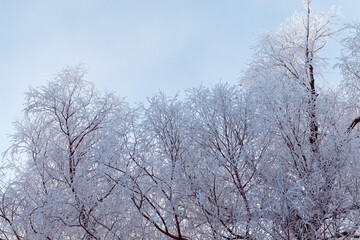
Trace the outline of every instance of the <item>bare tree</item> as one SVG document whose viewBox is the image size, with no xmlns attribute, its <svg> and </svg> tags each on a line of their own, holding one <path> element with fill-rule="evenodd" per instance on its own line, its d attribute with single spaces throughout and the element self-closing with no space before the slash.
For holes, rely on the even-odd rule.
<svg viewBox="0 0 360 240">
<path fill-rule="evenodd" d="M 328 238 L 339 234 L 338 230 L 330 227 L 336 220 L 339 209 L 346 205 L 347 197 L 341 190 L 344 179 L 342 174 L 345 174 L 349 156 L 345 142 L 344 127 L 341 123 L 343 116 L 343 111 L 340 107 L 340 98 L 332 92 L 321 91 L 317 89 L 316 79 L 321 76 L 321 70 L 326 66 L 320 53 L 329 38 L 337 33 L 336 26 L 337 13 L 324 14 L 314 13 L 310 7 L 311 1 L 305 1 L 305 13 L 296 15 L 283 25 L 276 32 L 264 36 L 257 50 L 254 61 L 251 65 L 247 76 L 254 83 L 252 91 L 258 94 L 259 110 L 265 122 L 270 122 L 267 131 L 273 132 L 274 141 L 271 147 L 273 153 L 267 157 L 269 170 L 264 175 L 269 189 L 268 196 L 264 198 L 262 208 L 266 217 L 272 219 L 272 223 L 260 223 L 268 234 L 274 238 L 293 239 L 309 239 Z"/>
<path fill-rule="evenodd" d="M 149 99 L 149 107 L 142 107 L 142 117 L 133 135 L 134 141 L 132 146 L 129 150 L 130 158 L 134 166 L 131 178 L 133 182 L 132 197 L 132 201 L 139 212 L 161 235 L 156 234 L 157 237 L 166 236 L 172 239 L 185 240 L 190 228 L 187 212 L 188 197 L 186 177 L 187 164 L 189 160 L 189 156 L 187 146 L 187 137 L 183 128 L 186 126 L 184 109 L 181 102 L 175 99 L 170 99 L 161 93 Z"/>
<path fill-rule="evenodd" d="M 45 86 L 38 89 L 32 89 L 26 94 L 27 98 L 24 121 L 16 123 L 17 132 L 13 137 L 13 145 L 10 150 L 14 157 L 20 155 L 26 157 L 30 160 L 20 166 L 23 186 L 17 190 L 22 191 L 27 195 L 27 204 L 31 204 L 23 214 L 28 214 L 27 223 L 32 231 L 27 231 L 27 235 L 33 233 L 34 237 L 25 236 L 25 238 L 34 238 L 41 237 L 51 239 L 61 239 L 67 236 L 80 239 L 100 239 L 99 229 L 108 228 L 102 221 L 105 215 L 101 216 L 102 212 L 98 210 L 117 186 L 103 174 L 98 172 L 102 160 L 97 152 L 102 146 L 108 144 L 110 129 L 107 125 L 113 115 L 123 108 L 123 103 L 110 94 L 102 96 L 95 90 L 93 84 L 84 80 L 85 73 L 80 66 L 66 68 Z"/>
</svg>

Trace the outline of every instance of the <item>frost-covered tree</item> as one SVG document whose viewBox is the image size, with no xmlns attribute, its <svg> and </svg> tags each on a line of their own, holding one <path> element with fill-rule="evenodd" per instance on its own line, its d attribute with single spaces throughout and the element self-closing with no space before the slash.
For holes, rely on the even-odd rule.
<svg viewBox="0 0 360 240">
<path fill-rule="evenodd" d="M 202 210 L 202 214 L 208 223 L 209 229 L 207 234 L 209 238 L 218 239 L 250 239 L 257 226 L 254 222 L 256 218 L 256 197 L 253 191 L 258 191 L 256 187 L 259 167 L 267 144 L 265 135 L 260 139 L 254 110 L 249 97 L 241 91 L 239 87 L 226 84 L 218 84 L 211 89 L 201 88 L 189 90 L 188 98 L 189 106 L 191 110 L 190 114 L 193 118 L 191 125 L 192 138 L 198 161 L 201 160 L 196 169 L 198 173 L 192 180 L 197 203 Z"/>
<path fill-rule="evenodd" d="M 343 190 L 347 181 L 352 175 L 348 172 L 350 161 L 349 147 L 346 136 L 346 117 L 342 108 L 339 94 L 329 90 L 319 88 L 317 82 L 326 63 L 320 54 L 328 39 L 336 33 L 336 13 L 321 14 L 313 12 L 310 6 L 310 1 L 306 1 L 306 11 L 302 14 L 298 14 L 290 19 L 275 32 L 266 35 L 262 38 L 247 75 L 247 81 L 253 82 L 251 91 L 257 96 L 259 117 L 263 119 L 265 131 L 270 131 L 273 135 L 273 140 L 267 158 L 267 168 L 264 174 L 264 196 L 261 206 L 264 221 L 258 221 L 268 236 L 277 239 L 308 239 L 329 238 L 351 232 L 351 224 L 345 227 L 347 220 L 343 219 L 339 221 L 339 210 L 348 204 L 348 196 Z"/>
<path fill-rule="evenodd" d="M 22 204 L 19 204 L 21 222 L 16 219 L 11 223 L 12 227 L 17 223 L 23 238 L 28 239 L 103 239 L 108 234 L 116 236 L 117 232 L 113 229 L 114 223 L 119 217 L 105 210 L 112 193 L 117 191 L 117 185 L 109 178 L 104 170 L 104 163 L 111 157 L 118 161 L 122 160 L 115 150 L 107 151 L 116 144 L 116 148 L 121 148 L 120 142 L 112 142 L 114 129 L 121 130 L 121 126 L 117 128 L 109 124 L 114 116 L 126 113 L 126 105 L 110 94 L 102 95 L 94 89 L 93 84 L 84 80 L 84 71 L 78 66 L 64 69 L 51 81 L 46 86 L 36 89 L 32 88 L 26 93 L 27 101 L 24 120 L 16 123 L 17 132 L 13 136 L 13 145 L 9 151 L 13 158 L 19 157 L 27 161 L 19 162 L 16 180 L 9 190 L 5 191 L 3 200 L 8 201 L 8 192 L 15 191 Z M 8 210 L 4 207 L 4 216 Z M 105 149 L 108 154 L 101 154 Z M 117 197 L 120 203 L 122 197 Z"/>
<path fill-rule="evenodd" d="M 360 24 L 350 24 L 346 28 L 348 35 L 342 42 L 343 47 L 342 51 L 342 55 L 339 62 L 337 66 L 339 67 L 344 78 L 342 79 L 341 87 L 345 94 L 348 104 L 349 115 L 354 117 L 354 120 L 349 127 L 349 130 L 353 129 L 360 120 L 359 116 L 360 112 L 359 113 L 360 106 L 358 100 L 360 96 Z"/>
<path fill-rule="evenodd" d="M 152 227 L 155 232 L 152 236 L 153 239 L 167 237 L 170 239 L 185 240 L 192 234 L 191 223 L 189 216 L 188 209 L 190 204 L 187 174 L 187 170 L 191 167 L 191 154 L 188 147 L 189 143 L 186 128 L 187 125 L 183 103 L 175 98 L 171 99 L 161 93 L 149 99 L 149 107 L 142 106 L 139 110 L 141 116 L 133 133 L 133 143 L 129 151 L 130 158 L 133 165 L 131 173 L 132 184 L 132 193 L 131 198 L 135 206 L 143 217 Z"/>
</svg>

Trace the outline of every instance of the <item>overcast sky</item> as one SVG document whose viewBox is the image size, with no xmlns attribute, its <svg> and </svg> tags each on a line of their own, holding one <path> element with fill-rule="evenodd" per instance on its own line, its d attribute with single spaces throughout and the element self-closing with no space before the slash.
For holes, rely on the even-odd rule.
<svg viewBox="0 0 360 240">
<path fill-rule="evenodd" d="M 256 33 L 272 31 L 295 12 L 302 10 L 301 0 L 141 0 L 97 0 L 64 0 L 54 1 L 44 0 L 40 1 L 0 0 L 0 129 L 0 151 L 4 151 L 8 146 L 8 139 L 5 135 L 13 133 L 12 122 L 22 117 L 22 111 L 24 100 L 24 93 L 30 86 L 34 87 L 42 85 L 65 66 L 83 63 L 88 72 L 87 79 L 93 81 L 100 90 L 114 91 L 121 96 L 126 96 L 129 102 L 145 101 L 146 96 L 150 96 L 160 90 L 169 94 L 202 84 L 208 86 L 220 81 L 235 83 L 252 55 L 252 49 L 256 44 Z M 313 0 L 313 9 L 327 11 L 333 5 L 340 7 L 344 17 L 343 21 L 359 20 L 360 0 Z M 329 52 L 329 56 L 334 57 L 340 50 L 332 48 Z M 327 69 L 330 73 L 335 70 Z"/>
</svg>

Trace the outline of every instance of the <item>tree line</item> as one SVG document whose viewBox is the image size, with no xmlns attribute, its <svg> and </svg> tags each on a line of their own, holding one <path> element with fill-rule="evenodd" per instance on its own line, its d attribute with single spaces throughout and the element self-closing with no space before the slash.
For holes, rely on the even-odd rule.
<svg viewBox="0 0 360 240">
<path fill-rule="evenodd" d="M 147 103 L 132 107 L 115 93 L 100 93 L 91 82 L 86 81 L 86 74 L 81 66 L 66 67 L 44 86 L 32 88 L 27 92 L 23 118 L 15 123 L 16 132 L 11 136 L 12 144 L 5 154 L 6 164 L 2 169 L 4 173 L 12 172 L 16 175 L 10 180 L 3 179 L 0 189 L 0 239 L 88 240 L 113 239 L 174 239 L 178 240 L 229 239 L 343 239 L 360 238 L 360 194 L 359 129 L 356 124 L 360 121 L 360 24 L 340 26 L 338 12 L 319 13 L 311 9 L 310 0 L 305 3 L 304 11 L 291 17 L 274 32 L 261 35 L 253 57 L 239 84 L 220 83 L 211 87 L 199 87 L 186 90 L 184 98 L 158 93 L 149 98 Z M 343 49 L 336 66 L 340 69 L 343 77 L 338 88 L 321 87 L 320 80 L 328 64 L 321 54 L 329 39 L 340 36 Z"/>
</svg>

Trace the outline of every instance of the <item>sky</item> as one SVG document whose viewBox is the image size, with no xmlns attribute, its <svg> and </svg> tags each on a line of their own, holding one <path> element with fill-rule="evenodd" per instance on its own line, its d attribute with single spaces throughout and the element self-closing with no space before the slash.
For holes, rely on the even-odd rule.
<svg viewBox="0 0 360 240">
<path fill-rule="evenodd" d="M 237 83 L 251 58 L 259 33 L 272 31 L 296 12 L 302 11 L 302 0 L 102 0 L 31 0 L 16 1 L 0 0 L 0 113 L 0 152 L 9 147 L 9 135 L 13 133 L 12 123 L 22 118 L 25 100 L 24 94 L 30 86 L 35 87 L 43 85 L 66 66 L 82 63 L 88 72 L 87 79 L 95 83 L 96 87 L 103 91 L 112 91 L 125 98 L 131 103 L 144 102 L 147 96 L 151 96 L 160 90 L 170 95 L 189 88 L 201 85 L 210 86 L 219 82 Z M 342 22 L 359 21 L 360 0 L 313 0 L 312 7 L 319 11 L 328 11 L 332 5 L 339 7 L 344 17 Z M 335 41 L 326 51 L 331 58 L 338 56 L 340 51 Z M 329 74 L 336 76 L 335 70 L 328 69 Z"/>
</svg>

